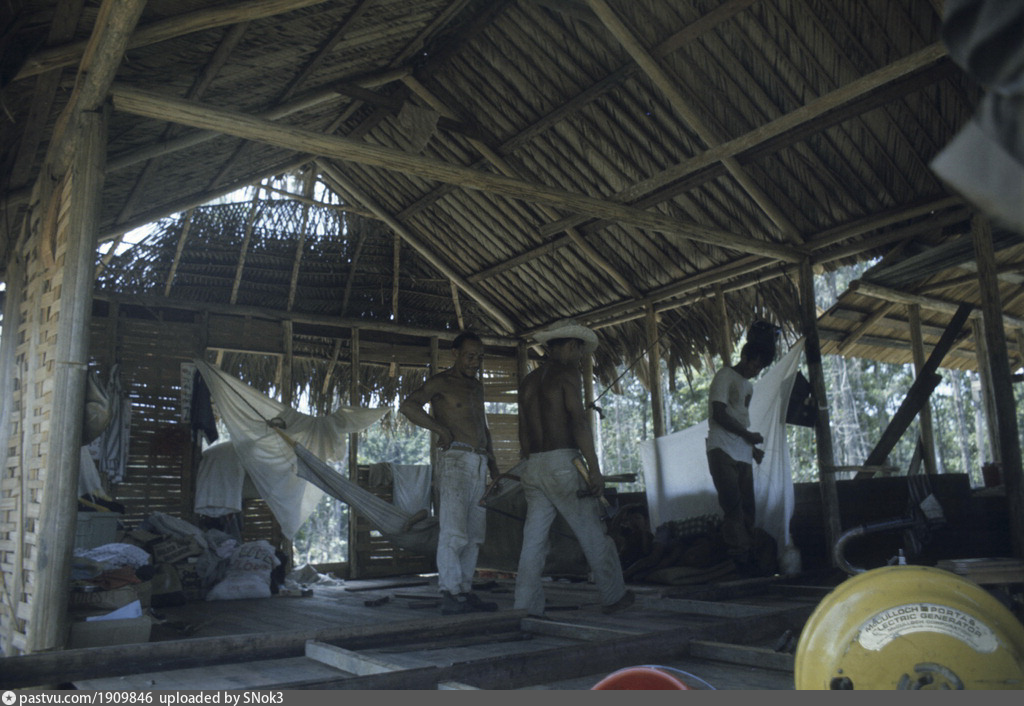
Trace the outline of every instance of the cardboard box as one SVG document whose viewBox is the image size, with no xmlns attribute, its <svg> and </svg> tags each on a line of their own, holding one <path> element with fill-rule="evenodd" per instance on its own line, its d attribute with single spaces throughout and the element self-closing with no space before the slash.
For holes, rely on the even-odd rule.
<svg viewBox="0 0 1024 706">
<path fill-rule="evenodd" d="M 152 620 L 147 616 L 136 618 L 90 621 L 76 621 L 71 624 L 69 642 L 69 649 L 139 643 L 144 643 L 149 641 L 152 628 Z"/>
<path fill-rule="evenodd" d="M 186 600 L 191 601 L 201 601 L 205 599 L 206 591 L 195 564 L 187 563 L 181 563 L 174 566 L 179 578 Z"/>
<path fill-rule="evenodd" d="M 192 556 L 197 556 L 203 553 L 195 539 L 192 539 L 188 542 L 181 542 L 175 539 L 168 539 L 163 541 L 152 544 L 149 548 L 154 558 L 154 563 L 160 563 L 175 564 L 184 560 Z"/>
<path fill-rule="evenodd" d="M 116 542 L 119 523 L 123 515 L 119 513 L 94 511 L 96 512 L 78 512 L 74 548 L 79 549 L 90 549 Z"/>
<path fill-rule="evenodd" d="M 138 599 L 144 609 L 151 606 L 152 581 L 138 583 L 115 589 L 89 592 L 82 592 L 72 591 L 70 595 L 69 604 L 71 608 L 107 609 L 112 610 L 128 604 Z"/>
</svg>

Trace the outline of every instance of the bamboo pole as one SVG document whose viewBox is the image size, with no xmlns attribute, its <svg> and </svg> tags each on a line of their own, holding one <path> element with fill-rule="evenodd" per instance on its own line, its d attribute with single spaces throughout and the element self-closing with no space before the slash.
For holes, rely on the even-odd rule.
<svg viewBox="0 0 1024 706">
<path fill-rule="evenodd" d="M 817 405 L 815 428 L 817 458 L 819 473 L 819 485 L 822 503 L 825 535 L 833 567 L 836 563 L 831 550 L 840 536 L 841 520 L 835 476 L 826 470 L 835 466 L 827 392 L 822 365 L 820 343 L 817 325 L 817 311 L 814 292 L 813 273 L 810 261 L 806 259 L 799 268 L 799 286 L 801 301 L 801 315 L 805 341 L 805 354 L 814 399 Z"/>
<path fill-rule="evenodd" d="M 731 325 L 725 298 L 725 294 L 719 282 L 714 287 L 714 295 L 718 316 L 720 356 L 723 367 L 731 364 L 732 353 L 734 346 L 732 338 Z"/>
<path fill-rule="evenodd" d="M 190 230 L 194 211 L 190 209 L 185 215 L 178 241 L 174 257 L 165 282 L 164 293 L 165 297 L 169 296 L 173 283 Z M 117 248 L 111 247 L 107 256 L 111 256 Z M 105 258 L 105 263 L 110 261 Z"/>
<path fill-rule="evenodd" d="M 653 307 L 649 307 L 646 317 L 646 329 L 648 348 L 647 360 L 648 370 L 648 383 L 651 396 L 652 422 L 655 440 L 666 434 L 666 425 L 664 413 L 664 403 L 662 391 L 661 356 L 658 329 L 658 317 Z"/>
<path fill-rule="evenodd" d="M 1015 398 L 1010 372 L 1006 338 L 1002 323 L 1004 319 L 995 264 L 990 225 L 987 218 L 979 214 L 972 219 L 972 237 L 978 271 L 984 326 L 984 335 L 987 346 L 993 398 L 996 416 L 994 425 L 998 430 L 998 460 L 1001 464 L 1010 518 L 1010 532 L 1014 555 L 1024 559 L 1024 483 L 1022 479 L 1022 461 Z"/>
<path fill-rule="evenodd" d="M 360 329 L 355 327 L 351 329 L 350 346 L 350 377 L 349 406 L 360 406 L 360 395 L 359 391 L 360 383 Z M 354 507 L 349 506 L 348 545 L 349 571 L 348 575 L 350 579 L 358 579 L 361 574 L 361 568 L 358 561 L 357 544 L 357 524 L 358 514 Z M 348 471 L 350 480 L 358 484 L 358 433 L 350 433 L 349 438 Z"/>
<path fill-rule="evenodd" d="M 260 203 L 260 189 L 264 186 L 260 184 L 255 188 L 246 219 L 246 223 L 232 285 L 232 289 L 229 301 L 232 305 L 236 304 L 255 222 L 261 208 Z"/>
<path fill-rule="evenodd" d="M 930 397 L 922 406 L 918 414 L 921 440 L 923 448 L 923 460 L 927 474 L 934 474 L 938 472 L 936 461 L 936 453 L 930 401 Z M 915 370 L 915 375 L 920 375 L 926 363 L 923 341 L 920 311 L 920 306 L 916 304 L 909 304 L 907 309 L 913 359 Z"/>
</svg>

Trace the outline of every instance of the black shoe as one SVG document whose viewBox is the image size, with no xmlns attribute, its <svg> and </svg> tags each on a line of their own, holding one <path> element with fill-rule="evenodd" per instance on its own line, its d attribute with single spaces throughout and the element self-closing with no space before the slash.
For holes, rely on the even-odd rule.
<svg viewBox="0 0 1024 706">
<path fill-rule="evenodd" d="M 613 604 L 602 606 L 601 611 L 605 614 L 611 614 L 629 608 L 635 601 L 635 593 L 631 590 L 627 589 L 626 593 L 617 601 Z"/>
<path fill-rule="evenodd" d="M 462 595 L 454 596 L 449 591 L 441 591 L 442 601 L 441 611 L 442 615 L 452 615 L 470 612 L 471 609 L 468 603 Z"/>
<path fill-rule="evenodd" d="M 498 604 L 494 602 L 485 602 L 480 599 L 478 595 L 472 592 L 458 594 L 459 598 L 463 600 L 470 610 L 481 612 L 493 612 L 498 610 Z"/>
</svg>

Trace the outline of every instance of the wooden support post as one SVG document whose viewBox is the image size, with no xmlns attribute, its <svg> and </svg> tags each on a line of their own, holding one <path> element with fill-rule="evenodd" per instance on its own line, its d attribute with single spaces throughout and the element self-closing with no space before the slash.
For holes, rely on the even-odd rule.
<svg viewBox="0 0 1024 706">
<path fill-rule="evenodd" d="M 441 372 L 439 347 L 439 339 L 436 335 L 430 338 L 430 364 L 429 375 L 432 376 Z M 438 451 L 437 436 L 431 432 L 430 437 L 430 457 L 432 468 L 437 468 L 437 455 Z M 435 497 L 435 507 L 439 506 L 437 497 Z"/>
<path fill-rule="evenodd" d="M 0 338 L 0 399 L 5 400 L 0 406 L 0 448 L 5 468 L 16 462 L 21 449 L 11 448 L 12 432 L 12 400 L 15 400 L 18 336 L 13 334 L 23 326 L 21 314 L 26 282 L 26 269 L 24 258 L 17 252 L 9 253 L 5 275 L 6 292 L 3 314 L 3 329 L 7 333 Z M 6 557 L 7 566 L 0 564 L 0 600 L 8 628 L 0 632 L 0 648 L 5 656 L 17 654 L 13 648 L 15 633 L 22 629 L 17 616 L 25 573 L 23 569 L 24 555 L 25 507 L 25 472 L 20 472 L 16 483 L 3 486 L 5 491 L 0 501 L 0 519 L 5 525 L 16 529 L 7 535 L 14 549 Z"/>
<path fill-rule="evenodd" d="M 906 396 L 884 432 L 878 443 L 865 460 L 865 466 L 874 466 L 885 465 L 888 456 L 941 379 L 936 371 L 945 356 L 955 343 L 957 337 L 970 315 L 973 308 L 969 303 L 964 303 L 959 308 L 917 376 Z"/>
<path fill-rule="evenodd" d="M 926 400 L 919 413 L 920 432 L 923 449 L 923 458 L 925 469 L 928 474 L 938 473 L 936 458 L 933 427 L 930 401 Z M 907 304 L 908 319 L 915 370 L 915 376 L 920 375 L 925 363 L 925 357 L 921 325 L 920 306 L 916 304 Z"/>
<path fill-rule="evenodd" d="M 731 324 L 728 313 L 723 289 L 720 284 L 716 284 L 714 288 L 714 295 L 719 321 L 718 321 L 720 336 L 719 340 L 721 363 L 722 367 L 731 365 L 731 358 L 734 345 L 731 333 Z"/>
<path fill-rule="evenodd" d="M 58 265 L 61 294 L 52 314 L 58 317 L 56 348 L 50 352 L 54 361 L 52 402 L 49 423 L 49 434 L 42 437 L 46 460 L 45 479 L 39 498 L 42 510 L 36 524 L 36 569 L 35 584 L 29 607 L 28 651 L 32 652 L 63 647 L 67 635 L 66 626 L 70 569 L 76 526 L 82 419 L 89 354 L 89 325 L 91 314 L 94 262 L 106 152 L 106 112 L 83 112 L 78 119 L 79 138 L 68 176 L 52 195 L 57 204 L 66 203 L 69 210 L 65 224 L 50 236 L 56 241 L 66 241 L 62 266 Z M 40 248 L 49 247 L 45 233 Z"/>
<path fill-rule="evenodd" d="M 595 402 L 594 368 L 593 361 L 593 355 L 585 355 L 583 362 L 584 400 L 587 410 L 587 417 L 589 422 L 600 467 L 604 470 L 604 457 L 602 452 L 600 415 L 593 406 Z"/>
<path fill-rule="evenodd" d="M 990 461 L 999 462 L 999 430 L 995 420 L 996 416 L 993 392 L 994 386 L 991 374 L 990 359 L 983 321 L 979 319 L 971 319 L 978 371 L 979 388 L 976 400 L 981 417 L 976 416 L 982 423 L 984 427 L 984 440 L 979 433 L 978 441 L 980 458 L 982 465 Z M 980 450 L 983 444 L 984 451 Z"/>
<path fill-rule="evenodd" d="M 817 409 L 815 425 L 816 446 L 820 488 L 827 545 L 831 551 L 841 532 L 841 522 L 835 476 L 825 470 L 834 466 L 834 455 L 826 386 L 823 372 L 817 318 L 812 267 L 809 259 L 805 259 L 799 266 L 799 287 L 801 298 L 801 314 L 805 343 L 805 355 L 808 366 L 808 372 Z"/>
<path fill-rule="evenodd" d="M 1024 558 L 1024 484 L 1022 480 L 1022 461 L 1015 401 L 1003 322 L 1003 315 L 990 228 L 987 218 L 979 214 L 972 217 L 972 235 L 979 280 L 985 338 L 987 345 L 996 415 L 994 425 L 998 430 L 998 460 L 1001 464 L 1009 512 L 1011 540 L 1015 557 Z"/>
<path fill-rule="evenodd" d="M 666 425 L 664 415 L 664 404 L 662 392 L 661 361 L 657 314 L 653 306 L 648 306 L 646 320 L 646 328 L 648 347 L 648 381 L 651 395 L 652 421 L 655 439 L 666 434 Z"/>
<path fill-rule="evenodd" d="M 359 406 L 360 398 L 359 390 L 360 382 L 360 356 L 359 352 L 360 344 L 360 333 L 358 328 L 352 328 L 350 343 L 350 375 L 349 406 Z M 356 579 L 361 575 L 358 564 L 356 538 L 357 512 L 349 505 L 349 578 Z M 350 433 L 349 438 L 349 478 L 354 482 L 358 482 L 358 433 Z"/>
<path fill-rule="evenodd" d="M 293 326 L 291 320 L 286 320 L 282 322 L 282 340 L 284 353 L 282 361 L 281 388 L 281 402 L 287 406 L 291 406 L 293 401 L 293 366 L 294 362 L 293 353 Z"/>
</svg>

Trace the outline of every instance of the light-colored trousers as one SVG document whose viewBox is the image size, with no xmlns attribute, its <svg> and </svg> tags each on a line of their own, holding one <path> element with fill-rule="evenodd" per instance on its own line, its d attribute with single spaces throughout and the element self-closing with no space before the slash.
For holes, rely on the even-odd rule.
<svg viewBox="0 0 1024 706">
<path fill-rule="evenodd" d="M 599 500 L 594 497 L 577 498 L 577 491 L 586 488 L 586 484 L 572 462 L 580 453 L 573 448 L 530 454 L 521 476 L 527 507 L 522 549 L 516 579 L 514 608 L 538 616 L 544 614 L 545 600 L 541 579 L 549 548 L 549 530 L 558 512 L 563 516 L 577 538 L 589 565 L 603 605 L 609 605 L 622 598 L 626 590 L 616 548 L 600 518 Z"/>
<path fill-rule="evenodd" d="M 436 560 L 439 578 L 439 589 L 454 595 L 471 591 L 479 550 L 486 537 L 486 509 L 478 504 L 486 491 L 488 471 L 487 457 L 470 451 L 450 449 L 438 453 L 439 533 Z"/>
</svg>

